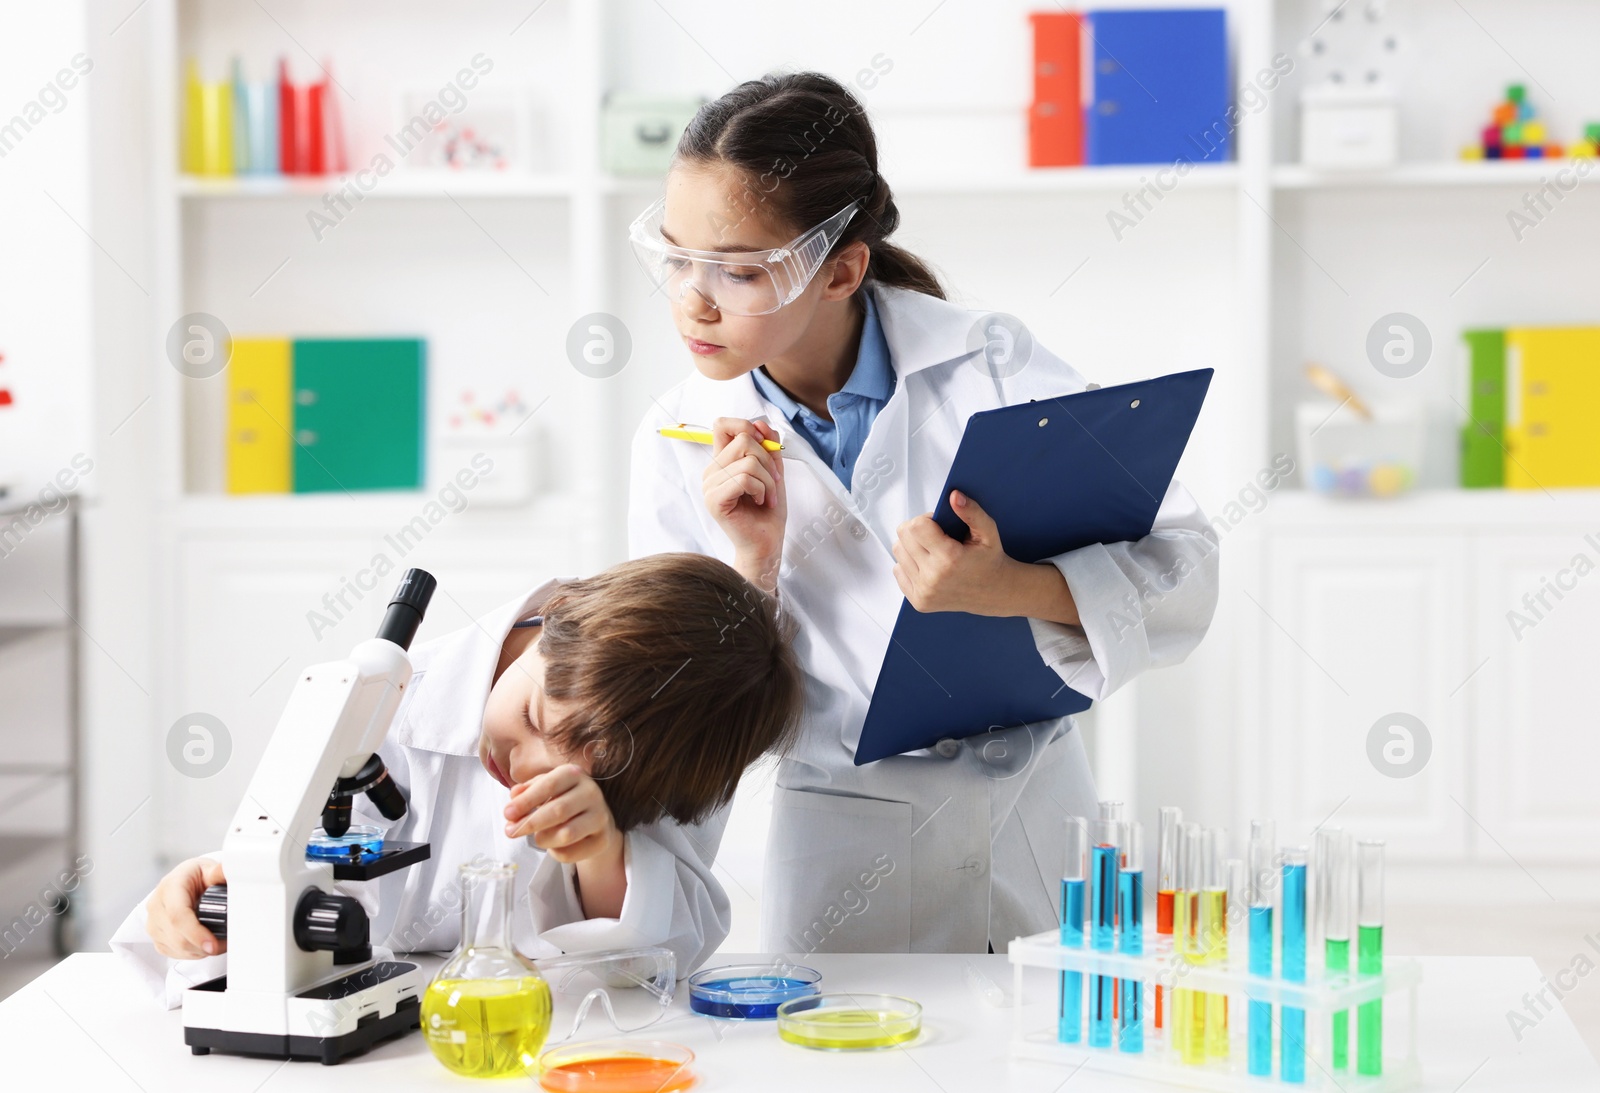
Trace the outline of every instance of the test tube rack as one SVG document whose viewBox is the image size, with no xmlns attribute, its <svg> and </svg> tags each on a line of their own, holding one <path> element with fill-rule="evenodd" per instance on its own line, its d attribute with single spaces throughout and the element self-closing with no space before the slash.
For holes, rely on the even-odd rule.
<svg viewBox="0 0 1600 1093">
<path fill-rule="evenodd" d="M 1144 932 L 1145 955 L 1061 946 L 1057 930 L 1012 940 L 1008 951 L 1015 979 L 1012 1054 L 1019 1058 L 1079 1066 L 1187 1087 L 1236 1093 L 1268 1090 L 1337 1090 L 1343 1093 L 1398 1093 L 1421 1085 L 1421 1069 L 1415 1049 L 1421 966 L 1414 960 L 1386 959 L 1383 974 L 1329 973 L 1315 960 L 1309 961 L 1305 983 L 1249 974 L 1243 943 L 1231 947 L 1227 963 L 1193 963 L 1173 950 L 1170 936 Z M 1139 981 L 1144 984 L 1145 1050 L 1125 1053 L 1116 1046 L 1097 1048 L 1057 1040 L 1055 985 L 1047 1002 L 1024 1003 L 1024 972 L 1028 968 L 1078 972 Z M 1227 1058 L 1209 1058 L 1199 1065 L 1182 1062 L 1171 1035 L 1169 1008 L 1167 1029 L 1154 1028 L 1153 991 L 1158 984 L 1164 988 L 1170 1008 L 1173 989 L 1187 989 L 1229 997 L 1229 1052 Z M 1355 1069 L 1356 1012 L 1359 1004 L 1385 998 L 1385 1044 L 1386 1050 L 1382 1075 L 1362 1076 Z M 1274 1017 L 1274 1058 L 1271 1078 L 1251 1075 L 1247 1068 L 1247 1018 L 1249 1002 L 1271 1003 Z M 1280 1014 L 1284 1005 L 1306 1011 L 1305 1081 L 1292 1083 L 1279 1078 Z M 1331 1063 L 1332 1014 L 1349 1010 L 1350 1067 L 1335 1070 Z"/>
</svg>

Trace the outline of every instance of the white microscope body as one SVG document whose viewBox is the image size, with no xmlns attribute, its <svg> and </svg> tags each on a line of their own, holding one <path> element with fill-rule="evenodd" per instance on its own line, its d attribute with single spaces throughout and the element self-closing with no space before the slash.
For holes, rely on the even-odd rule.
<svg viewBox="0 0 1600 1093">
<path fill-rule="evenodd" d="M 184 992 L 185 1041 L 198 1056 L 215 1051 L 334 1062 L 417 1026 L 426 977 L 413 962 L 372 960 L 367 916 L 358 901 L 332 892 L 335 879 L 369 879 L 426 859 L 427 844 L 387 844 L 379 858 L 347 863 L 307 859 L 307 844 L 320 819 L 333 835 L 348 827 L 350 796 L 367 791 L 385 815 L 398 820 L 406 805 L 375 754 L 383 742 L 413 672 L 406 651 L 435 585 L 431 575 L 410 569 L 391 603 L 378 637 L 358 644 L 347 659 L 314 665 L 301 674 L 224 839 L 222 862 L 227 884 L 208 890 L 201 902 L 200 920 L 228 939 L 227 974 Z"/>
</svg>

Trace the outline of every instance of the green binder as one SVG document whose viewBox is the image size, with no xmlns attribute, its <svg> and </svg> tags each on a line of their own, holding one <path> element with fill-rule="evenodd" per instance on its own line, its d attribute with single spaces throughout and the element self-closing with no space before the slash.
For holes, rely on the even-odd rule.
<svg viewBox="0 0 1600 1093">
<path fill-rule="evenodd" d="M 295 493 L 420 488 L 423 482 L 425 345 L 418 339 L 296 339 L 293 350 L 294 422 L 293 484 Z"/>
<path fill-rule="evenodd" d="M 1505 331 L 1484 329 L 1463 331 L 1470 355 L 1468 404 L 1469 420 L 1463 424 L 1460 472 L 1460 485 L 1465 488 L 1503 487 L 1505 483 L 1503 433 L 1505 414 Z"/>
</svg>

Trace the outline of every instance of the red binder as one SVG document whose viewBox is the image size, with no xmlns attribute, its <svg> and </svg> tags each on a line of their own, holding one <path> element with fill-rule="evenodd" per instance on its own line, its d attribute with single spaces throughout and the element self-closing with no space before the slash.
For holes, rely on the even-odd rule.
<svg viewBox="0 0 1600 1093">
<path fill-rule="evenodd" d="M 1083 118 L 1081 98 L 1081 19 L 1078 13 L 1042 12 L 1029 14 L 1033 35 L 1033 101 L 1030 106 L 1028 131 L 1029 165 L 1035 167 L 1079 165 L 1083 163 Z"/>
</svg>

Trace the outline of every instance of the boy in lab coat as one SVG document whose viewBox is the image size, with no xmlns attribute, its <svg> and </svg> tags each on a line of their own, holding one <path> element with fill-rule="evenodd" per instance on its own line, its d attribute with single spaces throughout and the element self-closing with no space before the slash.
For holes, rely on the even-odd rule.
<svg viewBox="0 0 1600 1093">
<path fill-rule="evenodd" d="M 547 582 L 467 627 L 414 648 L 412 681 L 379 754 L 410 804 L 400 821 L 386 821 L 359 797 L 354 822 L 382 826 L 388 839 L 431 843 L 429 860 L 370 882 L 337 885 L 367 907 L 374 945 L 395 951 L 449 951 L 460 941 L 458 869 L 472 859 L 511 860 L 519 865 L 515 942 L 529 956 L 663 944 L 676 952 L 680 974 L 688 974 L 718 947 L 730 927 L 730 904 L 711 870 L 731 799 L 746 766 L 791 744 L 801 703 L 801 679 L 790 646 L 790 626 L 770 600 L 723 562 L 678 552 L 629 561 L 589 579 Z M 200 925 L 194 910 L 204 888 L 225 881 L 220 860 L 208 855 L 183 862 L 127 917 L 110 944 L 171 1008 L 180 1004 L 183 990 L 224 973 L 226 944 Z"/>
</svg>

